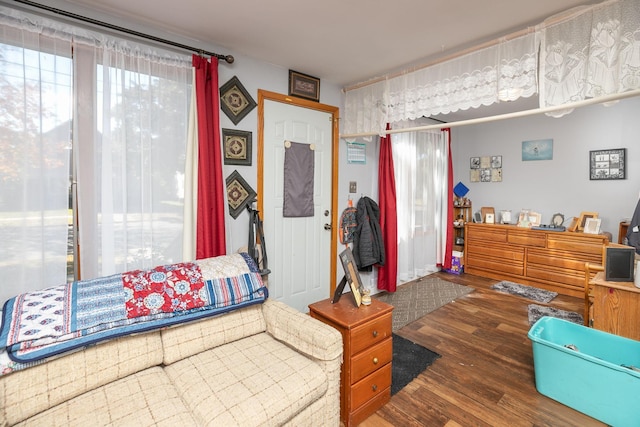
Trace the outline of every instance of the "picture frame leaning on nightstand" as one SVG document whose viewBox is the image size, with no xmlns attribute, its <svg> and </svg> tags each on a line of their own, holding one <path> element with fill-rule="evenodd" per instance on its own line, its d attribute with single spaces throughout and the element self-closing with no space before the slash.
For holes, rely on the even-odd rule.
<svg viewBox="0 0 640 427">
<path fill-rule="evenodd" d="M 342 294 L 347 283 L 349 283 L 352 296 L 356 307 L 360 307 L 362 301 L 362 297 L 360 293 L 361 281 L 351 249 L 348 247 L 338 255 L 342 264 L 345 275 L 340 282 L 340 283 L 336 288 L 333 298 L 331 302 L 334 303 L 338 302 Z"/>
</svg>

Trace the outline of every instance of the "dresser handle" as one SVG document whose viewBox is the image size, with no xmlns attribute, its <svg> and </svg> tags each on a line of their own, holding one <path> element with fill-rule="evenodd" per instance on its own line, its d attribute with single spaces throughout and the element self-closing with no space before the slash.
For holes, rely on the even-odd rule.
<svg viewBox="0 0 640 427">
<path fill-rule="evenodd" d="M 375 392 L 377 391 L 377 385 L 374 384 L 372 387 L 372 391 Z"/>
<path fill-rule="evenodd" d="M 374 330 L 372 333 L 372 334 L 374 338 L 378 336 L 378 334 L 377 330 Z"/>
<path fill-rule="evenodd" d="M 378 364 L 378 359 L 379 358 L 375 357 L 373 359 L 373 364 L 376 365 Z"/>
</svg>

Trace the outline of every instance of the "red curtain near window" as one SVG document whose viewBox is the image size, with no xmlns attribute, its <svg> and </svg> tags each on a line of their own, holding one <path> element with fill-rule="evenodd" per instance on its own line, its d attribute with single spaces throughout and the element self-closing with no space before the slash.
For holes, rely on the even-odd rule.
<svg viewBox="0 0 640 427">
<path fill-rule="evenodd" d="M 452 244 L 453 234 L 453 170 L 451 148 L 451 134 L 450 129 L 442 129 L 445 130 L 449 130 L 448 134 L 447 148 L 448 146 L 448 160 L 447 195 L 447 223 L 446 238 L 445 251 L 443 263 L 443 269 L 451 269 L 453 242 Z"/>
<path fill-rule="evenodd" d="M 196 242 L 196 259 L 202 259 L 226 254 L 225 215 L 224 203 L 225 199 L 225 184 L 223 178 L 221 144 L 219 118 L 220 107 L 218 73 L 218 59 L 214 57 L 208 59 L 193 54 L 193 65 L 195 69 L 195 82 L 198 128 L 198 180 Z"/>
<path fill-rule="evenodd" d="M 397 255 L 398 251 L 397 240 L 397 218 L 396 195 L 395 178 L 391 140 L 391 135 L 389 134 L 380 138 L 379 169 L 378 175 L 380 218 L 380 223 L 384 245 L 385 253 L 385 265 L 378 268 L 378 272 L 377 285 L 378 289 L 385 290 L 389 292 L 395 292 L 397 281 Z M 390 129 L 389 123 L 386 129 Z"/>
</svg>

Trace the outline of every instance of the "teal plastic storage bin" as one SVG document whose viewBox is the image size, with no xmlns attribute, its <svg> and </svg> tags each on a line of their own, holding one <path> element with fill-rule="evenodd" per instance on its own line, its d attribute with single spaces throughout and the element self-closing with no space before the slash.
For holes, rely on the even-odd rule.
<svg viewBox="0 0 640 427">
<path fill-rule="evenodd" d="M 640 426 L 640 372 L 629 368 L 634 367 L 640 370 L 640 342 L 604 332 L 553 317 L 542 317 L 530 329 L 528 337 L 532 341 L 536 387 L 540 393 L 583 413 L 612 426 Z M 574 346 L 575 350 L 564 346 Z"/>
</svg>

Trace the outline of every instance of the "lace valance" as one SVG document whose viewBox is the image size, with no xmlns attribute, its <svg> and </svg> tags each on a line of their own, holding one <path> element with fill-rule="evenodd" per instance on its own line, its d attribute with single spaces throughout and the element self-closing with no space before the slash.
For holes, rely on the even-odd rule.
<svg viewBox="0 0 640 427">
<path fill-rule="evenodd" d="M 636 0 L 621 0 L 607 2 L 584 11 L 571 19 L 552 25 L 545 26 L 542 37 L 540 73 L 541 77 L 540 100 L 540 107 L 550 107 L 616 93 L 621 93 L 640 88 L 640 2 Z M 566 114 L 571 110 L 563 110 L 551 114 L 556 117 Z"/>
<path fill-rule="evenodd" d="M 387 123 L 391 123 L 474 108 L 502 101 L 510 101 L 518 98 L 531 96 L 537 92 L 537 52 L 535 34 L 531 33 L 445 62 L 347 92 L 345 103 L 345 133 L 369 132 L 376 131 L 384 132 Z"/>
<path fill-rule="evenodd" d="M 531 96 L 539 92 L 540 107 L 556 106 L 586 99 L 640 89 L 640 0 L 613 0 L 575 12 L 568 18 L 550 18 L 534 32 L 484 48 L 448 61 L 357 88 L 346 91 L 343 134 L 376 132 L 383 135 L 388 123 L 448 113 Z M 564 110 L 552 114 L 559 117 L 569 111 Z M 538 55 L 541 63 L 538 69 Z"/>
</svg>

